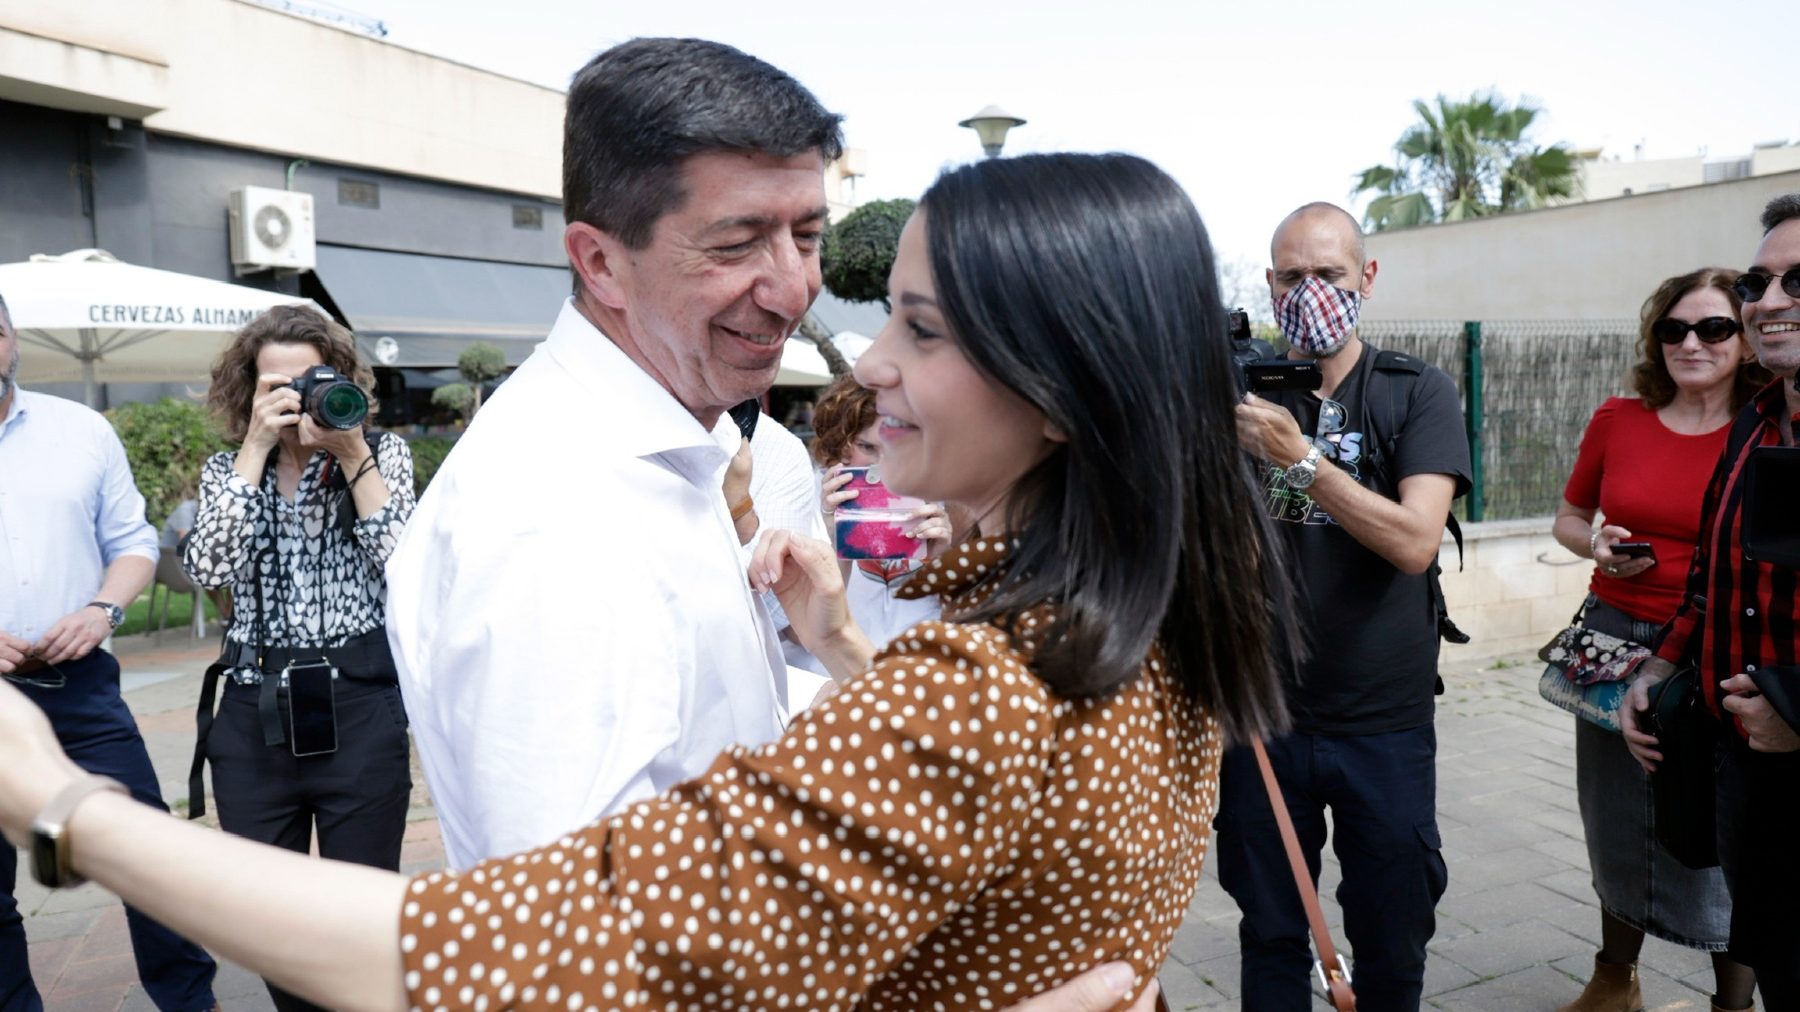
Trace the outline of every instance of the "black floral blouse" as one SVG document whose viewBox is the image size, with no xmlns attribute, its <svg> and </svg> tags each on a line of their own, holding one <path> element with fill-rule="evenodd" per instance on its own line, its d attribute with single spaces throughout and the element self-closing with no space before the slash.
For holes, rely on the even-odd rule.
<svg viewBox="0 0 1800 1012">
<path fill-rule="evenodd" d="M 258 489 L 233 471 L 235 452 L 221 452 L 208 459 L 200 478 L 198 514 L 182 561 L 186 573 L 199 586 L 232 590 L 234 615 L 227 636 L 235 642 L 254 643 L 260 616 L 264 644 L 271 646 L 337 646 L 384 623 L 385 567 L 415 506 L 412 458 L 405 440 L 386 432 L 377 439 L 376 468 L 392 494 L 387 504 L 370 516 L 356 519 L 348 539 L 337 529 L 339 510 L 349 490 L 331 487 L 336 461 L 323 451 L 315 453 L 304 469 L 293 501 L 279 495 L 272 467 Z M 269 549 L 272 530 L 279 530 L 279 571 Z M 260 588 L 256 570 L 263 568 Z"/>
</svg>

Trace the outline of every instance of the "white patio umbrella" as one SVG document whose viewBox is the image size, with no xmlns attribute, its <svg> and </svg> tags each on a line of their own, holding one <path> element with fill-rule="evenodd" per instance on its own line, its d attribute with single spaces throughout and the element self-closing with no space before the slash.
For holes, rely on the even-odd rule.
<svg viewBox="0 0 1800 1012">
<path fill-rule="evenodd" d="M 775 384 L 779 386 L 824 386 L 833 380 L 824 358 L 812 341 L 796 334 L 789 337 L 783 349 L 781 366 Z M 832 343 L 852 365 L 863 351 L 873 343 L 872 339 L 850 331 L 841 331 L 831 337 Z"/>
<path fill-rule="evenodd" d="M 34 255 L 28 262 L 0 264 L 0 291 L 22 343 L 33 346 L 22 351 L 19 377 L 22 384 L 83 381 L 87 403 L 95 406 L 98 382 L 185 382 L 207 379 L 213 362 L 234 332 L 269 307 L 310 302 L 306 299 L 184 274 L 122 263 L 104 250 L 84 249 L 56 256 Z"/>
</svg>

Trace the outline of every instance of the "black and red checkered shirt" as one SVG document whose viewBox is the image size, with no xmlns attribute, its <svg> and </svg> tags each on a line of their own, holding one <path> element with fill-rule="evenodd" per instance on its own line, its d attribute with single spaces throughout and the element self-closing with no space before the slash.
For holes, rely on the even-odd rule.
<svg viewBox="0 0 1800 1012">
<path fill-rule="evenodd" d="M 1787 406 L 1782 379 L 1764 389 L 1736 416 L 1723 453 L 1705 492 L 1700 523 L 1701 542 L 1694 556 L 1683 603 L 1663 631 L 1656 654 L 1676 665 L 1688 659 L 1697 664 L 1708 707 L 1721 718 L 1719 683 L 1737 674 L 1795 665 L 1800 656 L 1800 620 L 1796 607 L 1796 570 L 1746 559 L 1741 544 L 1746 468 L 1752 449 L 1782 443 L 1780 419 Z M 1735 718 L 1730 722 L 1744 736 Z"/>
</svg>

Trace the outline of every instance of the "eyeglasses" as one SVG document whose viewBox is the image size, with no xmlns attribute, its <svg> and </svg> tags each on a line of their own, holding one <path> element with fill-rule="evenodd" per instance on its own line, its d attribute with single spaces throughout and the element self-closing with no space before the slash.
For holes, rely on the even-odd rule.
<svg viewBox="0 0 1800 1012">
<path fill-rule="evenodd" d="M 1735 319 L 1714 316 L 1691 323 L 1667 317 L 1655 321 L 1651 327 L 1651 334 L 1663 345 L 1676 345 L 1684 341 L 1689 330 L 1694 332 L 1703 343 L 1712 344 L 1724 342 L 1741 332 L 1742 325 Z"/>
<path fill-rule="evenodd" d="M 1746 273 L 1738 277 L 1732 286 L 1744 303 L 1755 303 L 1763 297 L 1771 281 L 1780 279 L 1782 291 L 1791 298 L 1800 299 L 1800 269 L 1795 269 L 1781 275 L 1775 275 L 1759 272 Z"/>
<path fill-rule="evenodd" d="M 65 687 L 67 682 L 66 674 L 56 665 L 46 661 L 43 664 L 53 673 L 47 677 L 34 677 L 21 675 L 14 673 L 4 673 L 1 677 L 15 685 L 49 689 L 60 689 Z"/>
</svg>

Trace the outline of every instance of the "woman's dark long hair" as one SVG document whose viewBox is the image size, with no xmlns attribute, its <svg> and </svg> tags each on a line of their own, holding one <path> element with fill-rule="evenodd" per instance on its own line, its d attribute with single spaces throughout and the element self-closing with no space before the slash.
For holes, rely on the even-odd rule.
<svg viewBox="0 0 1800 1012">
<path fill-rule="evenodd" d="M 1157 639 L 1181 682 L 1236 741 L 1267 735 L 1287 722 L 1281 683 L 1291 652 L 1282 635 L 1293 601 L 1279 546 L 1236 433 L 1234 368 L 1209 240 L 1195 207 L 1174 180 L 1144 159 L 1125 155 L 1054 154 L 987 160 L 942 175 L 921 200 L 937 299 L 964 352 L 977 368 L 1042 411 L 1068 440 L 1020 481 L 1011 500 L 1020 544 L 994 595 L 963 619 L 1007 619 L 1045 601 L 1058 604 L 1058 619 L 1036 656 L 1036 673 L 1058 692 L 1070 696 L 1103 696 L 1134 678 Z"/>
</svg>

